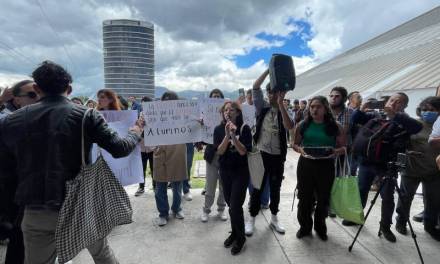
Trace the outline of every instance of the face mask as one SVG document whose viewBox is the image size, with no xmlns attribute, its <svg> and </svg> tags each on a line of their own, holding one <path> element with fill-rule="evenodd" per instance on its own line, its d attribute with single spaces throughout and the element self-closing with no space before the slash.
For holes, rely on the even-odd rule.
<svg viewBox="0 0 440 264">
<path fill-rule="evenodd" d="M 428 123 L 432 123 L 431 124 L 435 122 L 438 116 L 438 112 L 428 111 L 422 111 L 421 114 L 422 120 Z"/>
</svg>

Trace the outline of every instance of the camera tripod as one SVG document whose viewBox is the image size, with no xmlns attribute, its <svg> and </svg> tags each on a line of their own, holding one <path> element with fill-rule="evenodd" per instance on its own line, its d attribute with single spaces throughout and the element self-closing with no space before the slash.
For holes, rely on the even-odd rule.
<svg viewBox="0 0 440 264">
<path fill-rule="evenodd" d="M 371 202 L 371 204 L 365 216 L 365 222 L 359 228 L 351 244 L 348 249 L 350 253 L 351 252 L 356 241 L 361 231 L 364 226 L 371 211 L 386 181 L 387 181 L 393 185 L 393 188 L 397 193 L 400 200 L 403 201 L 401 191 L 398 185 L 397 180 L 397 170 L 405 168 L 405 164 L 398 162 L 387 162 L 387 170 L 384 178 L 381 180 L 380 185 L 374 197 Z M 414 241 L 421 263 L 424 264 L 424 261 L 417 241 L 415 232 L 414 231 L 410 220 L 408 216 L 408 223 L 411 235 Z M 380 237 L 382 235 L 382 231 L 379 228 L 378 236 Z"/>
</svg>

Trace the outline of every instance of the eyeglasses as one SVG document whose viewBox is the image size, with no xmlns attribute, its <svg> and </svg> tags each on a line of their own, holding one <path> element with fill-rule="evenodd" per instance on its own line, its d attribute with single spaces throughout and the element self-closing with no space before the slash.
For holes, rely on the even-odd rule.
<svg viewBox="0 0 440 264">
<path fill-rule="evenodd" d="M 22 94 L 17 95 L 16 97 L 28 97 L 32 99 L 35 99 L 37 97 L 37 93 L 32 91 Z"/>
</svg>

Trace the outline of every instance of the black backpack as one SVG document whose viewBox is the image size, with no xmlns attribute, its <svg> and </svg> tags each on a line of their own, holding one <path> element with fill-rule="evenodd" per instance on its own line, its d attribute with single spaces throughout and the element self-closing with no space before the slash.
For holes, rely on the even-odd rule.
<svg viewBox="0 0 440 264">
<path fill-rule="evenodd" d="M 405 145 L 401 140 L 406 133 L 406 131 L 401 126 L 391 121 L 379 118 L 375 118 L 370 120 L 363 126 L 359 130 L 352 145 L 352 153 L 361 158 L 363 162 L 374 164 L 384 164 L 392 159 L 398 151 L 399 146 L 395 144 Z"/>
</svg>

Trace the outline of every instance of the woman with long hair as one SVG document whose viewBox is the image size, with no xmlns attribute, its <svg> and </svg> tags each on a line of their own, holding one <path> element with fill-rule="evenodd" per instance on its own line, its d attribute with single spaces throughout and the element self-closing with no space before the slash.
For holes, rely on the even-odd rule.
<svg viewBox="0 0 440 264">
<path fill-rule="evenodd" d="M 245 200 L 247 187 L 249 180 L 249 171 L 246 153 L 252 149 L 252 136 L 250 127 L 243 122 L 243 115 L 239 103 L 227 101 L 221 109 L 223 122 L 214 129 L 214 146 L 219 157 L 219 171 L 223 187 L 223 191 L 226 202 L 229 207 L 229 212 L 232 231 L 230 235 L 224 242 L 224 246 L 227 248 L 231 247 L 231 254 L 235 255 L 240 253 L 246 241 L 245 232 L 243 210 L 242 206 Z"/>
<path fill-rule="evenodd" d="M 206 171 L 205 194 L 204 205 L 202 211 L 201 218 L 200 216 L 202 222 L 206 222 L 208 221 L 212 206 L 214 202 L 217 186 L 217 181 L 219 184 L 219 190 L 217 200 L 217 207 L 218 217 L 223 221 L 227 221 L 227 215 L 224 210 L 225 210 L 226 204 L 225 199 L 223 193 L 223 187 L 222 183 L 220 179 L 219 168 L 219 157 L 213 144 L 207 144 L 205 150 L 204 154 L 204 158 L 206 162 Z M 218 89 L 214 89 L 209 93 L 209 98 L 225 99 L 223 93 Z"/>
<path fill-rule="evenodd" d="M 171 208 L 175 218 L 180 219 L 184 219 L 184 215 L 181 207 L 182 189 L 182 182 L 188 178 L 187 173 L 187 169 L 186 144 L 176 144 L 174 145 L 163 145 L 159 146 L 154 150 L 153 157 L 154 170 L 153 171 L 153 178 L 156 183 L 155 194 L 156 205 L 159 212 L 159 216 L 156 220 L 156 224 L 159 226 L 163 226 L 167 224 L 169 216 L 169 206 L 167 192 L 168 182 L 170 182 L 173 194 L 173 200 Z M 178 100 L 177 94 L 173 92 L 167 91 L 162 95 L 161 99 L 162 101 L 171 100 Z"/>
<path fill-rule="evenodd" d="M 97 110 L 121 110 L 121 105 L 117 95 L 113 90 L 109 89 L 102 89 L 97 92 L 98 103 Z"/>
<path fill-rule="evenodd" d="M 298 239 L 311 234 L 312 225 L 319 237 L 324 241 L 328 240 L 325 219 L 328 214 L 331 187 L 335 178 L 334 157 L 345 153 L 345 137 L 341 127 L 334 119 L 328 102 L 326 98 L 322 96 L 316 96 L 311 99 L 309 106 L 309 114 L 296 126 L 294 136 L 293 149 L 301 155 L 298 162 L 297 171 L 297 183 L 299 203 L 297 217 L 300 224 L 300 228 L 296 235 Z M 316 195 L 317 204 L 314 214 L 314 221 L 312 218 L 313 204 L 315 200 Z"/>
</svg>

